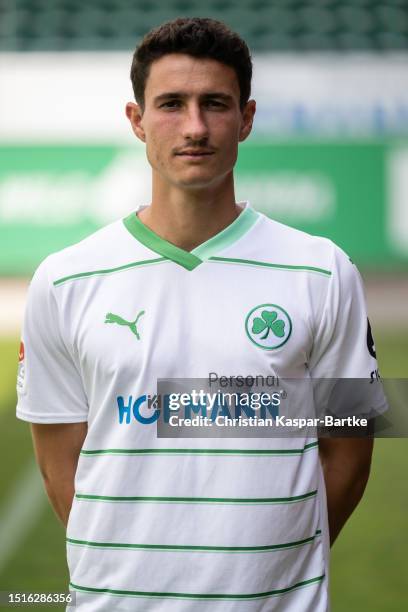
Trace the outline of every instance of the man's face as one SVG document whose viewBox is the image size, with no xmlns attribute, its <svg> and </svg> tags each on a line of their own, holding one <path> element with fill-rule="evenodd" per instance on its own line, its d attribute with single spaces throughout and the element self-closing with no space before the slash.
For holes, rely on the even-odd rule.
<svg viewBox="0 0 408 612">
<path fill-rule="evenodd" d="M 236 74 L 233 68 L 211 59 L 195 58 L 185 54 L 169 54 L 152 63 L 145 87 L 145 105 L 143 113 L 138 105 L 131 103 L 127 104 L 127 115 L 137 136 L 146 143 L 147 156 L 157 180 L 188 189 L 193 189 L 209 187 L 221 182 L 231 172 L 237 157 L 238 143 L 246 138 L 250 132 L 256 103 L 251 100 L 242 111 L 239 106 L 240 90 Z"/>
</svg>

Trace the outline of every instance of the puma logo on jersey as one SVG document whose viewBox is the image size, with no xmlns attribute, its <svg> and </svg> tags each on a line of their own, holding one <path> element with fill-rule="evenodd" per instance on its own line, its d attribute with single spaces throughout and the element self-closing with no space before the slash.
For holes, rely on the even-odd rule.
<svg viewBox="0 0 408 612">
<path fill-rule="evenodd" d="M 137 329 L 137 325 L 139 318 L 146 312 L 143 310 L 138 313 L 138 315 L 134 321 L 128 321 L 120 316 L 110 312 L 107 313 L 105 319 L 104 323 L 115 323 L 123 326 L 127 326 L 136 337 L 139 341 L 140 337 Z"/>
</svg>

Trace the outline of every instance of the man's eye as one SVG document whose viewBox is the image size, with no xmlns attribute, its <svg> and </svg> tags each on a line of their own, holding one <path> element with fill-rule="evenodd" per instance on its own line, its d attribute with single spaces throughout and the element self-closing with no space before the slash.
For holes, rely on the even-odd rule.
<svg viewBox="0 0 408 612">
<path fill-rule="evenodd" d="M 165 102 L 160 105 L 160 108 L 178 108 L 180 105 L 180 101 L 176 100 L 170 100 L 166 102 Z"/>
<path fill-rule="evenodd" d="M 224 104 L 217 100 L 207 100 L 206 103 L 207 106 L 217 108 L 225 108 L 225 104 Z"/>
</svg>

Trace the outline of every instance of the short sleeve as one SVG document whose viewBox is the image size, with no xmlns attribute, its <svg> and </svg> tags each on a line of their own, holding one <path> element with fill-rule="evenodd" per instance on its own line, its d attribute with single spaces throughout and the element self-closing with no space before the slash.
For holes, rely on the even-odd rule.
<svg viewBox="0 0 408 612">
<path fill-rule="evenodd" d="M 336 382 L 336 400 L 335 412 L 355 414 L 357 405 L 359 414 L 374 415 L 385 410 L 387 406 L 379 376 L 375 347 L 368 318 L 362 279 L 356 267 L 345 253 L 333 244 L 333 263 L 324 307 L 314 340 L 309 362 L 310 376 L 317 381 L 324 379 L 331 379 Z M 331 385 L 322 383 L 321 388 L 327 392 Z M 346 397 L 350 400 L 347 406 Z M 331 400 L 335 397 L 331 393 Z"/>
<path fill-rule="evenodd" d="M 16 413 L 18 418 L 35 423 L 70 423 L 87 421 L 88 411 L 87 401 L 79 371 L 76 366 L 73 357 L 64 341 L 60 326 L 60 317 L 52 283 L 49 277 L 46 259 L 36 271 L 29 288 L 24 319 L 17 377 L 17 394 L 18 400 Z"/>
</svg>

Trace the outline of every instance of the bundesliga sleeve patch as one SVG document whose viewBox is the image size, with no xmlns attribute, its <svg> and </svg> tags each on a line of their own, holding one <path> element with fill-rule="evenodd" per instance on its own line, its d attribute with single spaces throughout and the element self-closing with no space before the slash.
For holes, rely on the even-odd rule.
<svg viewBox="0 0 408 612">
<path fill-rule="evenodd" d="M 20 341 L 19 356 L 17 375 L 17 392 L 21 395 L 26 392 L 26 371 L 25 354 L 24 341 Z"/>
</svg>

